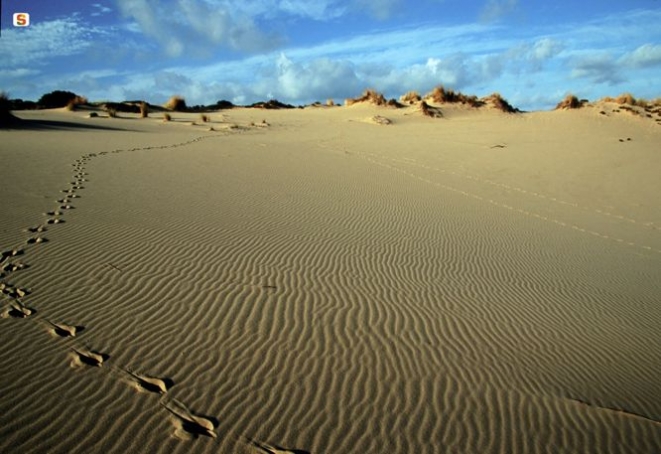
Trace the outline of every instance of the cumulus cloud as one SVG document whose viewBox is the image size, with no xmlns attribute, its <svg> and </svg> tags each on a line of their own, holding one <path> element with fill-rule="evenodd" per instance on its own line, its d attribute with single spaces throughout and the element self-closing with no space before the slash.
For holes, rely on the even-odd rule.
<svg viewBox="0 0 661 454">
<path fill-rule="evenodd" d="M 291 61 L 283 52 L 276 60 L 276 76 L 274 80 L 268 77 L 258 85 L 257 90 L 262 96 L 273 97 L 301 102 L 341 97 L 349 91 L 354 92 L 360 89 L 361 84 L 353 64 L 344 60 L 332 60 L 328 58 L 321 58 L 303 63 Z"/>
<path fill-rule="evenodd" d="M 210 50 L 219 45 L 236 50 L 252 52 L 272 49 L 281 42 L 278 37 L 260 30 L 250 16 L 243 14 L 238 14 L 232 9 L 222 3 L 210 1 L 200 2 L 185 0 L 178 1 L 134 0 L 118 0 L 119 9 L 124 16 L 134 20 L 142 33 L 158 42 L 169 56 L 176 57 L 186 54 L 194 54 Z"/>
<path fill-rule="evenodd" d="M 543 67 L 545 63 L 555 57 L 564 49 L 564 45 L 557 41 L 546 37 L 537 40 L 531 43 L 525 43 L 513 47 L 500 56 L 505 59 L 515 67 L 515 72 L 528 71 L 540 71 Z"/>
</svg>

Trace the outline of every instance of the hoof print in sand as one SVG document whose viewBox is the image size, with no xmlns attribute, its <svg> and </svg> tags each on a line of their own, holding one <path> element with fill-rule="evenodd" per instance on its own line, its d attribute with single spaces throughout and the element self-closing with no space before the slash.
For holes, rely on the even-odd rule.
<svg viewBox="0 0 661 454">
<path fill-rule="evenodd" d="M 84 326 L 74 326 L 61 323 L 54 323 L 47 320 L 49 327 L 49 331 L 54 335 L 61 337 L 74 337 L 80 332 L 84 330 Z"/>
<path fill-rule="evenodd" d="M 46 231 L 47 230 L 46 227 L 39 225 L 41 226 L 31 227 L 26 230 L 31 233 L 41 233 Z"/>
<path fill-rule="evenodd" d="M 28 244 L 35 244 L 44 243 L 48 241 L 46 238 L 40 237 L 34 237 L 29 239 L 25 242 Z"/>
<path fill-rule="evenodd" d="M 161 401 L 161 405 L 173 415 L 173 422 L 175 429 L 173 435 L 177 438 L 186 440 L 196 438 L 201 435 L 216 438 L 217 435 L 214 430 L 216 423 L 210 418 L 199 416 L 194 414 L 182 403 L 174 399 L 170 399 L 165 401 Z"/>
<path fill-rule="evenodd" d="M 51 225 L 63 223 L 66 221 L 56 218 L 51 218 L 46 221 L 48 225 L 49 224 Z"/>
<path fill-rule="evenodd" d="M 35 313 L 36 311 L 27 307 L 22 304 L 15 301 L 10 304 L 10 306 L 3 311 L 0 315 L 1 318 L 10 318 L 8 317 L 17 318 L 26 318 Z"/>
<path fill-rule="evenodd" d="M 96 352 L 90 350 L 82 349 L 72 349 L 72 354 L 71 352 L 72 360 L 70 364 L 71 368 L 76 368 L 80 367 L 84 365 L 90 366 L 101 367 L 106 360 L 109 359 L 109 355 Z"/>
<path fill-rule="evenodd" d="M 166 378 L 159 378 L 137 373 L 127 369 L 126 370 L 122 369 L 122 370 L 126 375 L 127 381 L 139 391 L 145 391 L 160 394 L 165 394 L 174 384 L 173 380 Z"/>
<path fill-rule="evenodd" d="M 30 266 L 28 265 L 20 262 L 17 262 L 13 263 L 8 263 L 2 266 L 0 269 L 3 273 L 11 273 L 28 268 Z"/>
<path fill-rule="evenodd" d="M 23 254 L 25 252 L 21 249 L 12 249 L 14 250 L 3 251 L 0 255 L 0 263 L 4 262 L 7 258 L 18 256 Z"/>
<path fill-rule="evenodd" d="M 29 291 L 26 289 L 18 287 L 15 287 L 9 284 L 0 283 L 0 292 L 10 297 L 15 299 L 22 298 L 29 294 Z"/>
<path fill-rule="evenodd" d="M 289 449 L 273 445 L 271 445 L 254 440 L 249 440 L 249 444 L 258 449 L 260 453 L 273 454 L 312 454 L 308 451 L 296 449 Z"/>
</svg>

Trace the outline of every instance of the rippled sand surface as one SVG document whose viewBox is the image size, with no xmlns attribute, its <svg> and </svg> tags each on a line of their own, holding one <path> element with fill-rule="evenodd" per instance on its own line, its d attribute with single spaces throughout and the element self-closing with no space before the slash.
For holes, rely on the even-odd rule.
<svg viewBox="0 0 661 454">
<path fill-rule="evenodd" d="M 0 131 L 0 241 L 2 284 L 0 331 L 0 452 L 104 453 L 661 453 L 661 178 L 661 127 L 653 120 L 601 108 L 519 114 L 444 108 L 444 118 L 426 118 L 414 107 L 398 110 L 358 104 L 346 107 L 277 111 L 236 109 L 213 114 L 209 125 L 186 113 L 167 124 L 157 120 L 86 118 L 73 111 L 17 112 L 26 122 L 20 129 Z"/>
</svg>

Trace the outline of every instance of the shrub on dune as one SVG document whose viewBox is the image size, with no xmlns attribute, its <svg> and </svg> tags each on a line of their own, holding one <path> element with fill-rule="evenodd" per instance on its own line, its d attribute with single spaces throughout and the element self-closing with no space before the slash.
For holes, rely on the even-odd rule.
<svg viewBox="0 0 661 454">
<path fill-rule="evenodd" d="M 439 85 L 426 95 L 424 99 L 429 99 L 435 103 L 457 103 L 466 104 L 472 107 L 479 107 L 483 104 L 478 100 L 477 96 L 471 95 L 466 95 L 460 92 L 456 92 L 450 89 L 447 89 L 441 85 Z"/>
<path fill-rule="evenodd" d="M 18 121 L 18 118 L 11 114 L 11 102 L 7 93 L 3 91 L 0 91 L 0 126 L 7 125 Z"/>
<path fill-rule="evenodd" d="M 565 97 L 561 102 L 556 105 L 556 110 L 563 109 L 577 109 L 583 107 L 585 103 L 577 98 L 575 95 L 570 94 Z"/>
<path fill-rule="evenodd" d="M 59 108 L 68 106 L 70 102 L 73 102 L 77 99 L 84 99 L 86 103 L 88 101 L 86 99 L 79 96 L 72 92 L 59 90 L 58 90 L 45 94 L 38 100 L 37 104 L 43 108 Z"/>
<path fill-rule="evenodd" d="M 498 93 L 494 93 L 482 99 L 482 101 L 486 102 L 490 102 L 495 108 L 502 111 L 506 113 L 515 113 L 520 111 L 511 105 Z"/>
<path fill-rule="evenodd" d="M 640 98 L 635 98 L 632 94 L 628 93 L 624 93 L 615 98 L 609 96 L 605 97 L 600 100 L 602 102 L 606 102 L 615 103 L 624 106 L 635 106 L 644 108 L 648 108 L 651 106 L 659 105 L 659 99 L 648 101 L 644 99 Z"/>
<path fill-rule="evenodd" d="M 149 113 L 149 108 L 147 103 L 143 101 L 142 101 L 139 106 L 140 110 L 140 117 L 143 118 L 147 118 Z"/>
<path fill-rule="evenodd" d="M 636 105 L 636 99 L 629 93 L 623 93 L 615 99 L 615 102 L 622 105 L 626 104 L 627 105 L 632 105 L 630 106 Z"/>
<path fill-rule="evenodd" d="M 373 89 L 366 89 L 360 97 L 356 98 L 349 98 L 345 100 L 345 105 L 349 106 L 356 103 L 368 102 L 380 106 L 384 106 L 388 104 L 384 96 L 380 93 Z"/>
<path fill-rule="evenodd" d="M 66 109 L 70 111 L 74 111 L 76 110 L 78 106 L 87 104 L 88 102 L 87 98 L 80 96 L 76 95 L 74 98 L 70 99 L 66 106 Z"/>
<path fill-rule="evenodd" d="M 432 107 L 428 105 L 426 101 L 422 101 L 420 104 L 420 109 L 423 115 L 433 118 L 439 118 L 443 117 L 443 115 L 440 109 L 436 107 Z"/>
<path fill-rule="evenodd" d="M 400 97 L 400 102 L 404 103 L 405 104 L 413 104 L 417 102 L 421 101 L 421 97 L 417 91 L 410 91 Z"/>
<path fill-rule="evenodd" d="M 163 116 L 163 120 L 164 122 L 168 122 L 171 121 L 172 118 L 170 114 L 168 113 L 164 113 Z"/>
<path fill-rule="evenodd" d="M 180 96 L 176 95 L 170 98 L 164 105 L 165 109 L 173 111 L 186 111 L 186 103 L 184 98 Z"/>
</svg>

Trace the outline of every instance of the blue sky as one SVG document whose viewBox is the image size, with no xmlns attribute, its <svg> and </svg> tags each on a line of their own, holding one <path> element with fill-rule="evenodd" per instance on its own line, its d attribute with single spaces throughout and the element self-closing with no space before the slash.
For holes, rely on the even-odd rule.
<svg viewBox="0 0 661 454">
<path fill-rule="evenodd" d="M 370 86 L 393 98 L 413 89 L 425 94 L 438 84 L 481 97 L 497 91 L 520 109 L 550 109 L 569 92 L 591 99 L 628 92 L 643 98 L 661 97 L 661 0 L 558 0 L 552 1 L 496 0 L 119 0 L 4 0 L 0 44 L 0 88 L 15 98 L 36 100 L 43 94 L 56 89 L 70 90 L 93 100 L 143 99 L 160 104 L 174 94 L 184 95 L 188 104 L 210 104 L 222 99 L 242 104 L 273 98 L 295 104 L 356 96 Z M 31 27 L 12 28 L 13 12 L 31 13 Z"/>
</svg>

